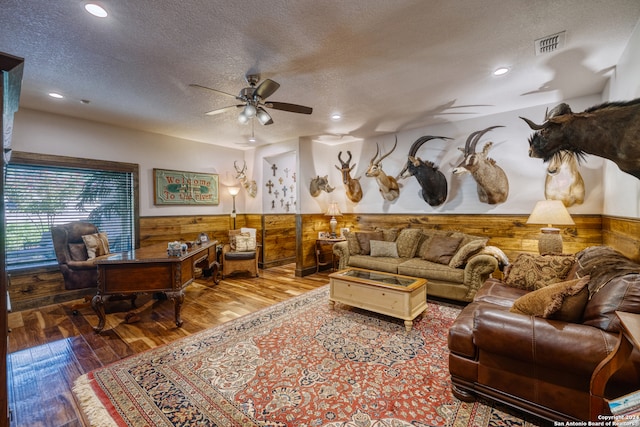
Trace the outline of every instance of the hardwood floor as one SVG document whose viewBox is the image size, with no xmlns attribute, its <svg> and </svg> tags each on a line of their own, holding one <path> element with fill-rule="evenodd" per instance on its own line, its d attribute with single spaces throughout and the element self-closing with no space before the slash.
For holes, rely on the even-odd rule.
<svg viewBox="0 0 640 427">
<path fill-rule="evenodd" d="M 73 427 L 85 425 L 71 390 L 75 379 L 85 373 L 99 367 L 255 311 L 327 284 L 329 270 L 300 278 L 294 276 L 294 264 L 259 271 L 261 277 L 234 276 L 214 285 L 212 280 L 203 278 L 193 283 L 187 288 L 182 311 L 183 327 L 175 327 L 172 301 L 156 301 L 150 296 L 141 295 L 136 302 L 137 308 L 132 310 L 128 301 L 112 302 L 107 308 L 107 322 L 104 330 L 98 335 L 92 330 L 99 320 L 90 306 L 82 307 L 75 316 L 72 307 L 80 301 L 52 305 L 36 309 L 9 314 L 9 350 L 8 365 L 9 397 L 13 420 L 12 426 L 46 427 Z M 134 323 L 125 323 L 125 316 L 132 311 L 141 319 Z"/>
</svg>

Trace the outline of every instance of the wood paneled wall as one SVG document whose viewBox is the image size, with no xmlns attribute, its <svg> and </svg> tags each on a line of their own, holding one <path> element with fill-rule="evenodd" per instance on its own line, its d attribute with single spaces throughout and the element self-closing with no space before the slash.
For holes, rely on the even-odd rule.
<svg viewBox="0 0 640 427">
<path fill-rule="evenodd" d="M 378 227 L 413 227 L 463 231 L 472 234 L 490 237 L 489 244 L 500 247 L 512 260 L 521 252 L 537 253 L 537 240 L 540 226 L 525 225 L 527 215 L 469 215 L 347 214 L 338 218 L 338 228 L 347 227 L 353 230 L 372 229 Z M 275 215 L 241 214 L 236 219 L 236 228 L 249 227 L 258 229 L 258 241 L 262 243 L 260 266 L 266 268 L 296 261 L 296 275 L 301 276 L 315 272 L 315 242 L 319 232 L 330 231 L 328 218 L 321 214 L 298 215 L 290 214 Z M 576 225 L 562 229 L 565 252 L 574 253 L 588 246 L 605 244 L 640 262 L 640 219 L 634 219 L 593 215 L 573 215 Z M 175 240 L 194 240 L 201 231 L 208 233 L 210 238 L 226 243 L 228 239 L 228 230 L 233 227 L 233 220 L 228 215 L 206 216 L 140 217 L 140 247 Z M 9 291 L 14 310 L 21 310 L 74 299 L 93 294 L 93 290 L 65 291 L 60 271 L 56 268 L 41 268 L 12 274 Z"/>
</svg>

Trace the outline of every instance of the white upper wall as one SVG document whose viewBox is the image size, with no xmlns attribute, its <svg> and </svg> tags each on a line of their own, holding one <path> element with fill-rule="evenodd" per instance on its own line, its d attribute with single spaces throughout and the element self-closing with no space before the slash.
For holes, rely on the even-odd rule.
<svg viewBox="0 0 640 427">
<path fill-rule="evenodd" d="M 454 138 L 450 141 L 433 140 L 426 143 L 418 150 L 417 157 L 435 162 L 448 181 L 448 198 L 441 206 L 433 207 L 426 203 L 421 196 L 421 188 L 414 177 L 401 180 L 400 196 L 393 202 L 385 201 L 379 193 L 377 182 L 365 176 L 370 161 L 376 153 L 376 144 L 380 144 L 380 151 L 386 153 L 394 146 L 395 133 L 371 139 L 332 146 L 310 141 L 304 144 L 301 173 L 303 194 L 301 198 L 304 213 L 316 213 L 325 211 L 330 201 L 337 201 L 342 212 L 359 213 L 462 213 L 529 214 L 537 200 L 543 200 L 546 166 L 541 159 L 528 158 L 528 138 L 532 131 L 518 116 L 524 116 L 536 122 L 542 122 L 547 108 L 551 108 L 556 105 L 542 106 L 397 133 L 398 147 L 382 163 L 384 173 L 396 177 L 406 163 L 409 150 L 414 141 L 424 135 L 434 135 Z M 488 155 L 506 172 L 509 182 L 509 197 L 505 203 L 494 205 L 479 202 L 476 183 L 470 175 L 454 176 L 451 170 L 463 159 L 458 147 L 463 148 L 469 133 L 495 125 L 505 126 L 486 133 L 477 146 L 476 151 L 481 151 L 487 141 L 494 143 Z M 579 167 L 587 189 L 584 203 L 570 208 L 570 213 L 601 214 L 603 204 L 603 193 L 601 177 L 602 159 L 591 156 Z M 352 162 L 357 164 L 351 176 L 359 177 L 364 195 L 361 201 L 356 204 L 347 199 L 340 172 L 333 166 L 339 164 L 337 154 L 342 151 L 342 159 L 347 159 L 347 150 L 352 153 Z M 319 175 L 328 175 L 330 184 L 337 188 L 331 194 L 323 193 L 316 198 L 310 197 L 308 188 L 310 180 Z M 578 111 L 601 102 L 600 95 L 566 100 L 574 110 Z"/>
<path fill-rule="evenodd" d="M 207 215 L 229 213 L 232 209 L 232 199 L 224 187 L 228 185 L 237 185 L 233 163 L 235 159 L 242 162 L 244 151 L 230 149 L 161 135 L 130 130 L 88 121 L 21 108 L 15 115 L 12 148 L 18 151 L 132 163 L 139 164 L 140 216 Z M 215 206 L 154 206 L 153 201 L 153 168 L 220 174 L 220 204 Z M 244 209 L 243 197 L 237 197 L 237 210 Z"/>
<path fill-rule="evenodd" d="M 603 211 L 605 215 L 640 218 L 640 180 L 619 170 L 617 166 L 607 160 L 604 175 L 604 185 L 606 196 Z M 640 21 L 635 29 L 629 42 L 616 68 L 614 76 L 610 79 L 608 101 L 621 101 L 630 100 L 640 97 L 640 48 Z"/>
</svg>

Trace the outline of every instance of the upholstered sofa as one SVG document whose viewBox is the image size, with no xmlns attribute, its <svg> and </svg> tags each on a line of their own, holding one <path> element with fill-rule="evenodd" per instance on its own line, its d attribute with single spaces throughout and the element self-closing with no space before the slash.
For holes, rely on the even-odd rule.
<svg viewBox="0 0 640 427">
<path fill-rule="evenodd" d="M 620 325 L 615 310 L 640 313 L 640 266 L 607 246 L 594 246 L 573 255 L 519 255 L 505 270 L 504 280 L 488 279 L 475 295 L 474 301 L 464 308 L 448 332 L 449 364 L 453 394 L 461 400 L 471 401 L 480 396 L 503 402 L 521 410 L 552 421 L 566 422 L 570 420 L 586 421 L 590 419 L 590 379 L 597 365 L 614 350 L 619 340 Z M 623 366 L 607 383 L 605 397 L 614 398 L 640 388 L 640 355 L 636 348 Z"/>
<path fill-rule="evenodd" d="M 346 241 L 337 243 L 333 247 L 334 254 L 339 257 L 339 268 L 356 267 L 399 274 L 428 279 L 428 295 L 465 302 L 472 301 L 477 290 L 490 275 L 508 263 L 508 259 L 498 248 L 486 246 L 488 238 L 469 235 L 461 232 L 414 228 L 406 228 L 401 230 L 393 229 L 381 229 L 370 231 L 346 232 Z"/>
</svg>

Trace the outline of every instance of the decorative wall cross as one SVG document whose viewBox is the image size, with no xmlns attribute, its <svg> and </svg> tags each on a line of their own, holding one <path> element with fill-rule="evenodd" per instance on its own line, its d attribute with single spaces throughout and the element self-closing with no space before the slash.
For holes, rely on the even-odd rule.
<svg viewBox="0 0 640 427">
<path fill-rule="evenodd" d="M 283 186 L 282 189 L 284 197 L 286 197 L 287 190 L 288 190 L 287 186 Z"/>
<path fill-rule="evenodd" d="M 269 189 L 268 191 L 270 195 L 272 192 L 272 188 L 275 184 L 270 180 L 264 185 Z"/>
<path fill-rule="evenodd" d="M 279 195 L 279 191 L 278 190 L 274 190 L 273 195 L 274 193 L 275 198 L 277 199 Z"/>
<path fill-rule="evenodd" d="M 286 168 L 282 171 L 284 171 L 287 178 L 288 178 L 288 174 L 290 170 L 289 168 Z"/>
<path fill-rule="evenodd" d="M 281 185 L 283 182 L 283 178 L 281 177 L 279 177 L 278 180 Z"/>
<path fill-rule="evenodd" d="M 292 176 L 293 182 L 296 182 L 296 173 L 294 172 L 293 171 Z"/>
<path fill-rule="evenodd" d="M 276 175 L 276 170 L 278 169 L 276 165 L 274 163 L 271 168 L 273 172 L 273 176 L 275 177 Z"/>
<path fill-rule="evenodd" d="M 288 201 L 285 206 L 287 212 L 289 212 L 290 208 L 290 204 Z"/>
</svg>

